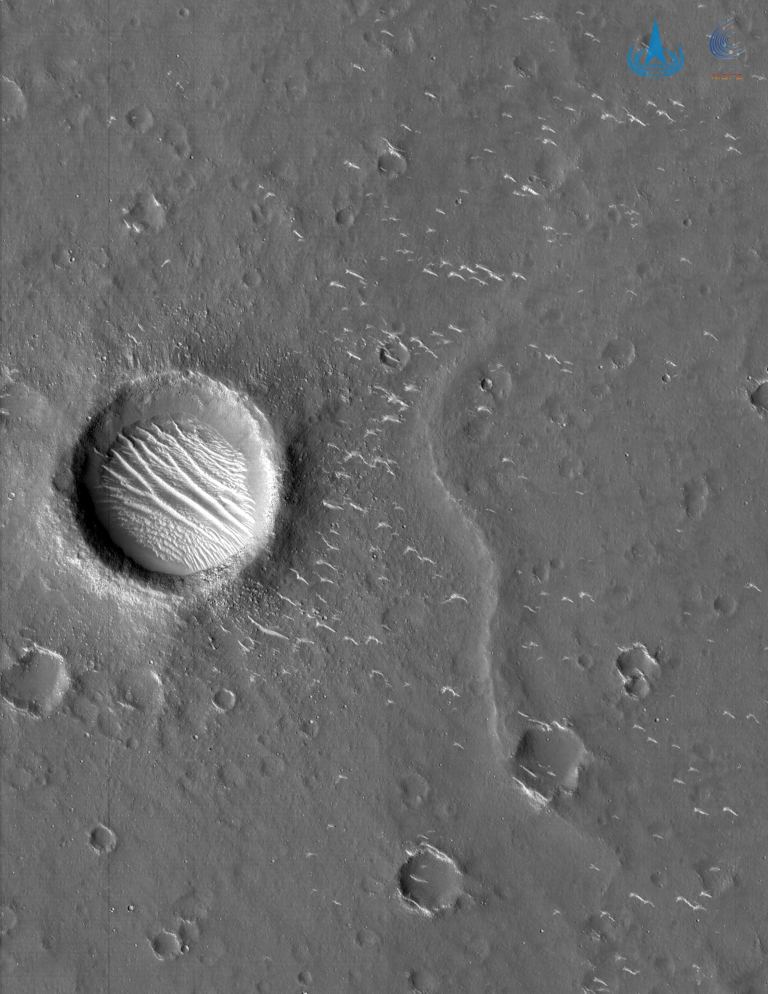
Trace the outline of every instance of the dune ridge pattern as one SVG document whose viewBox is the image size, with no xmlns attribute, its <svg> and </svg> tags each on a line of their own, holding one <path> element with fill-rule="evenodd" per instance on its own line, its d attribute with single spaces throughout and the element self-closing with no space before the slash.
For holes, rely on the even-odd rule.
<svg viewBox="0 0 768 994">
<path fill-rule="evenodd" d="M 177 421 L 171 418 L 132 426 L 118 436 L 102 468 L 96 508 L 112 539 L 135 561 L 148 568 L 181 575 L 200 571 L 221 564 L 239 552 L 248 542 L 259 510 L 247 487 L 247 467 L 244 456 L 213 429 L 190 417 Z"/>
<path fill-rule="evenodd" d="M 279 500 L 282 461 L 271 425 L 261 411 L 243 395 L 202 374 L 184 375 L 173 372 L 128 383 L 99 417 L 89 439 L 89 455 L 84 480 L 97 517 L 112 543 L 145 570 L 182 577 L 255 557 L 264 550 L 272 536 Z"/>
</svg>

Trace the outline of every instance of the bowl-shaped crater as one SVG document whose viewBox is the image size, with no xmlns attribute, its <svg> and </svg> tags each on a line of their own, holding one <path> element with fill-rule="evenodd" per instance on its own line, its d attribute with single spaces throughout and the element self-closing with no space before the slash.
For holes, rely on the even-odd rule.
<svg viewBox="0 0 768 994">
<path fill-rule="evenodd" d="M 174 576 L 186 576 L 235 562 L 253 559 L 270 543 L 279 502 L 281 461 L 274 435 L 266 418 L 246 397 L 201 374 L 170 374 L 163 377 L 131 384 L 105 413 L 92 432 L 85 472 L 85 483 L 99 521 L 112 542 L 135 563 L 149 571 Z"/>
</svg>

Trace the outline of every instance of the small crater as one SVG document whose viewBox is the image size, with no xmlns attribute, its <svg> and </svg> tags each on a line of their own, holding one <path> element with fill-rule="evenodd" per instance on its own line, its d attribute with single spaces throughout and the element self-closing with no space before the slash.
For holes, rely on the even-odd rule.
<svg viewBox="0 0 768 994">
<path fill-rule="evenodd" d="M 164 689 L 159 675 L 149 667 L 129 669 L 122 677 L 119 684 L 119 690 L 122 701 L 130 707 L 150 715 L 155 715 L 161 710 L 164 704 Z"/>
<path fill-rule="evenodd" d="M 117 838 L 116 834 L 113 830 L 101 823 L 100 823 L 90 832 L 90 844 L 97 852 L 109 854 L 114 851 L 117 845 Z"/>
<path fill-rule="evenodd" d="M 300 729 L 303 735 L 312 739 L 317 738 L 320 730 L 319 722 L 312 717 L 301 722 Z"/>
<path fill-rule="evenodd" d="M 172 913 L 182 919 L 190 922 L 204 919 L 208 916 L 213 900 L 213 893 L 205 889 L 194 888 L 177 899 L 172 906 Z"/>
<path fill-rule="evenodd" d="M 23 120 L 27 113 L 27 101 L 21 89 L 16 82 L 3 75 L 0 79 L 0 104 L 3 123 L 6 123 Z"/>
<path fill-rule="evenodd" d="M 178 930 L 178 934 L 181 944 L 181 952 L 188 952 L 191 948 L 200 938 L 200 928 L 196 921 L 182 921 Z"/>
<path fill-rule="evenodd" d="M 572 729 L 555 722 L 551 726 L 531 728 L 523 734 L 515 756 L 521 779 L 530 787 L 550 799 L 559 791 L 571 792 L 577 787 L 579 772 L 587 757 L 587 751 L 580 737 Z"/>
<path fill-rule="evenodd" d="M 692 519 L 697 520 L 702 518 L 707 508 L 709 493 L 709 487 L 704 479 L 695 479 L 685 484 L 683 492 L 684 505 L 687 516 Z"/>
<path fill-rule="evenodd" d="M 738 605 L 736 599 L 732 596 L 728 594 L 721 594 L 716 597 L 713 605 L 716 612 L 726 617 L 731 617 L 735 614 Z"/>
<path fill-rule="evenodd" d="M 427 616 L 427 607 L 422 597 L 409 597 L 397 600 L 386 608 L 382 614 L 381 623 L 384 628 L 396 633 L 416 631 L 423 627 Z"/>
<path fill-rule="evenodd" d="M 513 60 L 513 65 L 518 75 L 525 79 L 531 80 L 537 78 L 539 70 L 537 61 L 532 57 L 526 54 L 516 56 Z"/>
<path fill-rule="evenodd" d="M 229 711 L 233 709 L 237 701 L 235 693 L 227 688 L 222 688 L 216 691 L 213 700 L 216 707 L 222 711 Z"/>
<path fill-rule="evenodd" d="M 411 972 L 410 977 L 410 981 L 411 987 L 416 994 L 438 994 L 440 987 L 440 983 L 436 976 L 430 971 L 423 969 L 418 969 Z"/>
<path fill-rule="evenodd" d="M 164 228 L 166 221 L 166 209 L 151 192 L 144 192 L 139 194 L 132 208 L 123 208 L 123 220 L 127 227 L 137 234 L 149 231 L 157 233 Z"/>
<path fill-rule="evenodd" d="M 411 810 L 417 809 L 429 798 L 430 788 L 428 781 L 422 776 L 415 772 L 411 772 L 401 779 L 400 784 L 400 788 L 403 802 L 405 806 Z"/>
<path fill-rule="evenodd" d="M 573 419 L 564 399 L 556 393 L 549 396 L 545 401 L 542 408 L 549 420 L 561 428 L 566 428 L 573 423 Z"/>
<path fill-rule="evenodd" d="M 386 141 L 383 151 L 379 155 L 377 164 L 379 172 L 388 180 L 393 180 L 404 175 L 407 169 L 407 162 L 405 157 L 401 151 L 393 145 Z"/>
<path fill-rule="evenodd" d="M 169 126 L 164 135 L 164 140 L 180 158 L 186 159 L 190 158 L 191 148 L 189 141 L 187 132 L 183 125 L 177 123 Z"/>
<path fill-rule="evenodd" d="M 396 337 L 379 347 L 378 355 L 380 363 L 389 371 L 395 372 L 403 370 L 407 365 L 410 359 L 410 350 Z"/>
<path fill-rule="evenodd" d="M 53 252 L 51 256 L 51 260 L 55 268 L 63 269 L 67 269 L 74 263 L 75 258 L 70 249 L 62 245 L 58 245 Z"/>
<path fill-rule="evenodd" d="M 182 954 L 182 944 L 178 934 L 165 930 L 161 930 L 151 941 L 152 949 L 157 958 L 164 961 L 176 959 Z"/>
<path fill-rule="evenodd" d="M 18 707 L 38 716 L 47 716 L 59 707 L 70 685 L 70 677 L 64 660 L 59 654 L 35 647 L 18 662 L 2 673 L 0 680 L 0 693 Z"/>
<path fill-rule="evenodd" d="M 728 858 L 714 858 L 700 861 L 697 865 L 696 869 L 707 895 L 712 899 L 720 898 L 733 888 L 739 886 L 740 882 L 735 862 Z"/>
<path fill-rule="evenodd" d="M 624 683 L 624 689 L 629 696 L 640 699 L 647 697 L 660 673 L 660 667 L 657 659 L 649 653 L 646 647 L 642 643 L 637 643 L 633 646 L 622 650 L 616 661 L 618 671 Z"/>
<path fill-rule="evenodd" d="M 261 772 L 265 777 L 271 778 L 281 776 L 285 770 L 285 763 L 279 756 L 271 754 L 262 759 L 259 767 Z"/>
<path fill-rule="evenodd" d="M 573 480 L 583 475 L 584 471 L 584 465 L 582 460 L 577 456 L 568 454 L 560 462 L 558 468 L 559 475 L 564 479 Z"/>
<path fill-rule="evenodd" d="M 453 859 L 445 853 L 427 843 L 423 843 L 416 851 L 412 853 L 400 869 L 399 882 L 401 892 L 405 900 L 430 916 L 453 908 L 463 893 L 463 874 Z"/>
<path fill-rule="evenodd" d="M 0 937 L 9 933 L 17 926 L 17 917 L 16 913 L 12 907 L 8 905 L 2 905 L 0 908 Z"/>
<path fill-rule="evenodd" d="M 355 213 L 351 207 L 345 207 L 336 212 L 335 218 L 336 222 L 340 227 L 349 228 L 354 224 L 355 218 Z"/>
<path fill-rule="evenodd" d="M 588 652 L 580 653 L 577 659 L 577 664 L 582 670 L 590 671 L 594 666 L 595 661 L 593 655 Z"/>
<path fill-rule="evenodd" d="M 462 428 L 463 433 L 467 441 L 472 444 L 482 444 L 486 442 L 494 427 L 494 424 L 486 411 L 478 413 L 475 413 L 467 419 Z"/>
<path fill-rule="evenodd" d="M 219 779 L 226 789 L 231 789 L 242 790 L 246 784 L 246 778 L 244 773 L 240 767 L 231 760 L 226 760 L 219 766 L 218 775 Z"/>
<path fill-rule="evenodd" d="M 154 124 L 154 119 L 152 114 L 148 107 L 142 105 L 131 109 L 126 115 L 126 120 L 131 128 L 141 134 L 145 134 L 151 130 Z"/>
<path fill-rule="evenodd" d="M 363 948 L 373 948 L 380 944 L 380 938 L 376 932 L 368 928 L 364 927 L 357 932 L 355 940 L 358 945 Z"/>
<path fill-rule="evenodd" d="M 485 374 L 480 377 L 479 384 L 480 390 L 485 393 L 490 394 L 495 400 L 500 401 L 506 400 L 512 391 L 513 383 L 511 374 L 506 370 L 500 368 L 496 368 L 491 372 Z"/>
<path fill-rule="evenodd" d="M 634 344 L 630 341 L 622 339 L 613 339 L 605 348 L 602 354 L 603 359 L 608 361 L 615 369 L 622 369 L 627 367 L 634 362 L 636 355 Z"/>
</svg>

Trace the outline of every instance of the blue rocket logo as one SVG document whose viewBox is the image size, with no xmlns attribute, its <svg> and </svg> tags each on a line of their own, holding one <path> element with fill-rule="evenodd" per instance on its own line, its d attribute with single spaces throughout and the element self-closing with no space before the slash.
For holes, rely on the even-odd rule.
<svg viewBox="0 0 768 994">
<path fill-rule="evenodd" d="M 639 76 L 654 78 L 670 77 L 683 69 L 684 59 L 682 45 L 675 51 L 668 50 L 663 44 L 657 23 L 654 21 L 647 49 L 630 47 L 627 56 L 627 62 L 630 69 Z"/>
<path fill-rule="evenodd" d="M 709 48 L 712 55 L 719 60 L 736 60 L 746 53 L 746 48 L 735 38 L 735 19 L 732 17 L 727 20 L 718 24 L 709 37 Z"/>
</svg>

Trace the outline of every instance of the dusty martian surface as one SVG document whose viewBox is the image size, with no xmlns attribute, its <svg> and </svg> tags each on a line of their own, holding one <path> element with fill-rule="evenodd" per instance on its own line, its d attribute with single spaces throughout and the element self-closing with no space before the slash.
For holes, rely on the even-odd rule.
<svg viewBox="0 0 768 994">
<path fill-rule="evenodd" d="M 728 11 L 709 3 L 668 6 L 415 0 L 9 2 L 2 4 L 2 234 L 0 710 L 0 989 L 14 994 L 768 994 L 768 16 L 745 5 L 711 42 Z"/>
</svg>

